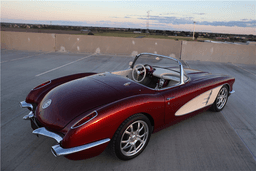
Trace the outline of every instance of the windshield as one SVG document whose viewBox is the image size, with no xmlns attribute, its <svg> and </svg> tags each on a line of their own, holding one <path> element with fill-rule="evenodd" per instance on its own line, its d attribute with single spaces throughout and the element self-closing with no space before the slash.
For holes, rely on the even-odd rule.
<svg viewBox="0 0 256 171">
<path fill-rule="evenodd" d="M 143 65 L 147 64 L 153 67 L 169 68 L 170 67 L 179 67 L 179 66 L 178 62 L 172 59 L 166 57 L 162 57 L 161 55 L 154 56 L 157 54 L 152 55 L 148 54 L 143 54 L 137 58 L 136 57 L 133 63 L 133 66 L 132 67 L 138 64 L 145 64 Z"/>
<path fill-rule="evenodd" d="M 188 78 L 185 73 L 181 62 L 175 58 L 170 57 L 156 54 L 144 53 L 138 54 L 135 58 L 131 67 L 139 73 L 140 73 L 141 68 L 138 69 L 138 67 L 144 66 L 147 71 L 150 72 L 153 77 L 158 78 L 164 80 L 171 80 L 177 82 L 179 82 L 179 84 L 184 84 L 184 81 L 188 80 Z"/>
</svg>

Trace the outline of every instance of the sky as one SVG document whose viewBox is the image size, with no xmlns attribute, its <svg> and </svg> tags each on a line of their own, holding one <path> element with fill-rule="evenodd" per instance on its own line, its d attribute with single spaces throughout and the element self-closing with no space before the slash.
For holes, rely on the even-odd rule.
<svg viewBox="0 0 256 171">
<path fill-rule="evenodd" d="M 239 34 L 252 34 L 256 35 L 256 13 L 255 11 L 256 1 L 170 1 L 140 1 L 130 0 L 126 1 L 122 0 L 116 1 L 62 1 L 55 0 L 49 1 L 1 1 L 1 22 L 13 22 L 20 23 L 43 24 L 64 25 L 85 26 L 111 27 L 132 28 L 137 28 L 146 29 L 146 23 L 149 22 L 149 29 L 171 30 L 186 31 L 193 31 L 193 22 L 196 22 L 195 27 L 195 31 L 202 32 L 207 32 Z"/>
</svg>

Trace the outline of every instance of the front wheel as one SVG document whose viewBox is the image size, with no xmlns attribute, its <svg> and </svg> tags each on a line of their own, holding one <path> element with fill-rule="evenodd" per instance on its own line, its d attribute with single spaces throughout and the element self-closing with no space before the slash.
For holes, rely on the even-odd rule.
<svg viewBox="0 0 256 171">
<path fill-rule="evenodd" d="M 225 106 L 227 102 L 228 98 L 228 88 L 225 84 L 220 90 L 216 98 L 216 99 L 211 108 L 213 111 L 218 112 L 222 110 Z"/>
<path fill-rule="evenodd" d="M 149 141 L 151 134 L 152 129 L 151 124 L 149 120 L 145 115 L 141 114 L 136 114 L 126 119 L 120 126 L 116 132 L 110 144 L 110 149 L 119 159 L 124 160 L 129 160 L 134 158 L 138 156 L 146 147 Z"/>
</svg>

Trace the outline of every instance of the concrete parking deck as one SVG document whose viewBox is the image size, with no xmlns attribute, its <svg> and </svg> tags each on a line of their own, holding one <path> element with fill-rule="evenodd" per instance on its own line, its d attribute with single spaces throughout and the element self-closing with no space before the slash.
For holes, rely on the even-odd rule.
<svg viewBox="0 0 256 171">
<path fill-rule="evenodd" d="M 1 170 L 27 170 L 45 170 L 49 171 L 60 170 L 155 170 L 256 170 L 256 164 L 255 160 L 256 152 L 256 87 L 256 65 L 247 65 L 227 63 L 221 63 L 194 61 L 184 61 L 190 68 L 217 73 L 227 74 L 235 77 L 236 81 L 234 85 L 235 93 L 230 97 L 226 106 L 222 112 L 218 113 L 207 111 L 187 120 L 181 122 L 157 133 L 152 135 L 151 139 L 147 147 L 143 153 L 135 159 L 128 161 L 122 161 L 111 157 L 105 152 L 98 156 L 90 159 L 78 161 L 72 161 L 62 157 L 55 158 L 50 151 L 51 146 L 57 143 L 52 139 L 41 136 L 38 138 L 32 134 L 32 130 L 28 121 L 21 120 L 28 110 L 19 108 L 19 102 L 23 100 L 32 88 L 45 81 L 67 75 L 84 72 L 99 72 L 112 71 L 126 69 L 129 62 L 134 58 L 126 56 L 118 56 L 87 54 L 53 53 L 47 53 L 6 50 L 1 50 Z"/>
</svg>

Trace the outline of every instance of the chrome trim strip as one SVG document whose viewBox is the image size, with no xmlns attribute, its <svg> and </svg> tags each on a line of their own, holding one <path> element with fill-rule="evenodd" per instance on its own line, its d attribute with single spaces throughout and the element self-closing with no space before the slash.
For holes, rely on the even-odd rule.
<svg viewBox="0 0 256 171">
<path fill-rule="evenodd" d="M 232 90 L 232 91 L 228 93 L 231 94 L 235 93 L 235 90 Z"/>
<path fill-rule="evenodd" d="M 55 157 L 59 156 L 66 155 L 78 152 L 92 148 L 96 146 L 98 146 L 105 143 L 109 142 L 110 140 L 111 139 L 107 138 L 105 139 L 91 143 L 75 147 L 71 148 L 63 148 L 59 145 L 54 145 L 51 150 L 53 154 Z"/>
<path fill-rule="evenodd" d="M 23 117 L 24 120 L 29 120 L 29 119 L 34 117 L 34 114 L 31 110 L 31 112 Z"/>
<path fill-rule="evenodd" d="M 213 91 L 211 89 L 211 91 L 208 97 L 205 105 L 207 105 L 211 96 Z"/>
<path fill-rule="evenodd" d="M 166 99 L 168 101 L 176 97 L 170 97 Z"/>
<path fill-rule="evenodd" d="M 33 109 L 33 105 L 24 101 L 21 101 L 20 103 L 20 107 L 25 108 L 31 108 L 32 111 Z"/>
<path fill-rule="evenodd" d="M 182 66 L 181 62 L 178 62 L 180 66 L 180 85 L 184 84 L 184 75 L 183 64 Z"/>
<path fill-rule="evenodd" d="M 90 113 L 84 117 L 82 118 L 70 127 L 72 128 L 70 129 L 75 129 L 87 123 L 93 119 L 98 116 L 98 112 L 96 110 Z M 73 127 L 75 125 L 83 119 L 93 113 L 94 113 L 95 111 L 96 115 L 87 121 L 80 125 L 79 126 Z"/>
<path fill-rule="evenodd" d="M 45 127 L 40 127 L 42 128 L 39 128 L 33 131 L 32 133 L 34 134 L 41 135 L 55 139 L 59 144 L 63 139 L 61 136 L 53 132 L 46 130 Z"/>
</svg>

